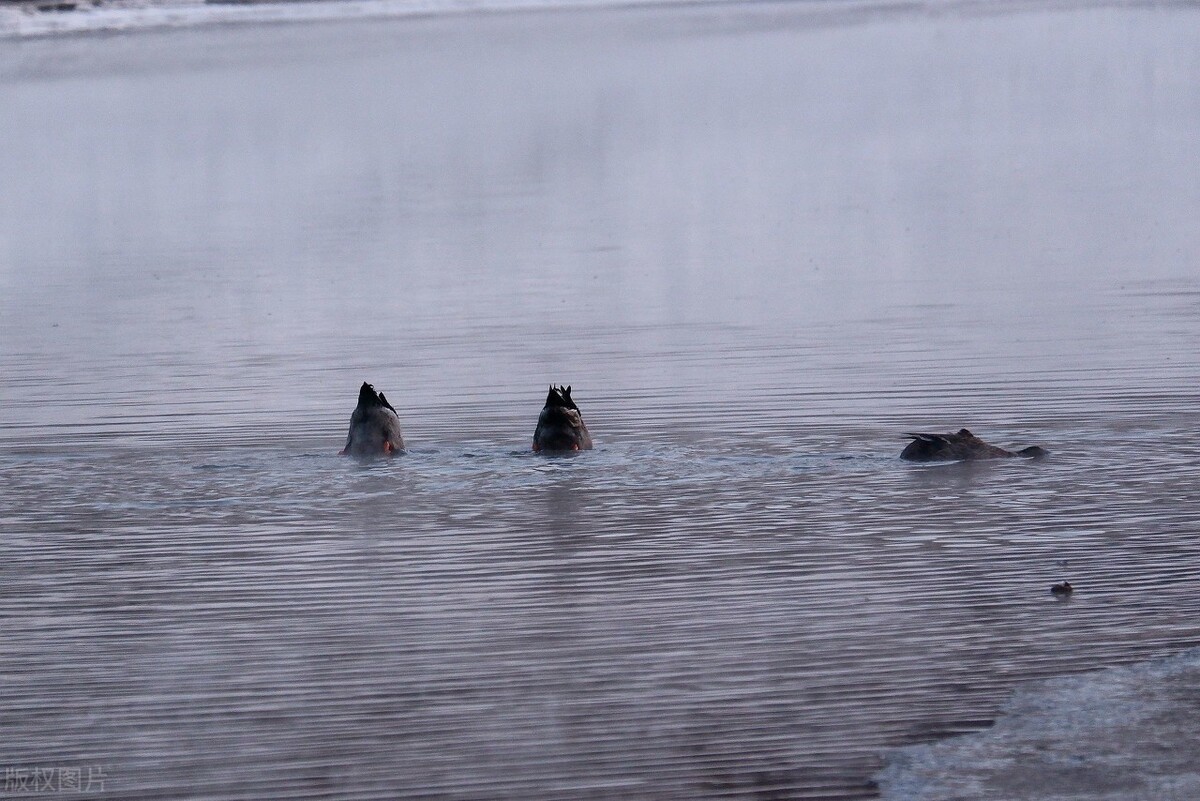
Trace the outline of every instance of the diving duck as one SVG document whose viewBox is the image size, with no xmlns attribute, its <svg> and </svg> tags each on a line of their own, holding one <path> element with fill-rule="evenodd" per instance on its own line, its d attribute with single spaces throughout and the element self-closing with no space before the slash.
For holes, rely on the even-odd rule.
<svg viewBox="0 0 1200 801">
<path fill-rule="evenodd" d="M 1068 596 L 1074 591 L 1071 585 L 1067 580 L 1051 586 L 1050 590 L 1051 594 L 1060 597 Z"/>
<path fill-rule="evenodd" d="M 906 446 L 900 455 L 902 459 L 921 462 L 936 461 L 971 460 L 1015 457 L 1036 458 L 1046 456 L 1048 451 L 1034 445 L 1015 452 L 988 444 L 964 428 L 955 433 L 940 434 L 918 433 L 906 434 L 914 440 Z"/>
<path fill-rule="evenodd" d="M 360 388 L 357 406 L 352 415 L 346 445 L 340 454 L 362 457 L 394 454 L 403 450 L 404 445 L 397 413 L 382 392 L 376 392 L 371 384 L 364 382 Z"/>
<path fill-rule="evenodd" d="M 557 387 L 550 385 L 548 396 L 539 417 L 533 440 L 533 452 L 557 452 L 587 450 L 592 449 L 593 445 L 590 435 L 577 406 L 571 398 L 571 386 Z"/>
</svg>

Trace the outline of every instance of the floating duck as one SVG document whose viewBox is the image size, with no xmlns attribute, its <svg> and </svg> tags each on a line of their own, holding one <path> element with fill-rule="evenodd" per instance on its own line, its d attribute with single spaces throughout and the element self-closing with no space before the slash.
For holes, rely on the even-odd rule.
<svg viewBox="0 0 1200 801">
<path fill-rule="evenodd" d="M 386 455 L 390 456 L 403 450 L 404 444 L 397 414 L 382 392 L 376 392 L 371 384 L 364 382 L 360 388 L 358 404 L 352 415 L 345 447 L 340 454 L 362 457 Z"/>
<path fill-rule="evenodd" d="M 1061 583 L 1052 585 L 1050 589 L 1051 594 L 1061 597 L 1069 596 L 1074 591 L 1071 585 L 1068 581 L 1064 581 Z"/>
<path fill-rule="evenodd" d="M 533 440 L 533 452 L 558 452 L 588 450 L 593 448 L 592 440 L 578 408 L 571 397 L 571 386 L 557 387 L 550 385 L 548 396 L 539 417 Z"/>
<path fill-rule="evenodd" d="M 918 433 L 906 434 L 913 439 L 903 450 L 900 457 L 905 460 L 926 462 L 932 461 L 972 460 L 1015 457 L 1036 458 L 1047 456 L 1047 451 L 1035 445 L 1015 452 L 991 445 L 978 438 L 968 430 L 964 428 L 955 433 L 940 434 Z"/>
</svg>

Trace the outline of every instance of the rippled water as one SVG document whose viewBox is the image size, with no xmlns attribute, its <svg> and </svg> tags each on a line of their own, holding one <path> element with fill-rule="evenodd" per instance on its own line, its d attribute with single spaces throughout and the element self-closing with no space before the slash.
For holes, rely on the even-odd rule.
<svg viewBox="0 0 1200 801">
<path fill-rule="evenodd" d="M 1087 9 L 980 16 L 761 5 L 234 28 L 12 42 L 0 51 L 0 631 L 0 766 L 104 767 L 106 794 L 126 798 L 868 798 L 887 749 L 985 727 L 1015 686 L 1030 679 L 1141 660 L 1199 643 L 1196 342 L 1200 340 L 1199 61 L 1195 8 Z M 966 427 L 1006 448 L 1038 443 L 1053 452 L 1047 461 L 913 466 L 897 460 L 905 431 Z M 410 453 L 365 465 L 337 457 L 360 381 L 372 381 L 399 409 Z M 527 453 L 547 383 L 572 383 L 598 450 L 555 460 Z M 1078 589 L 1068 603 L 1050 598 L 1047 586 L 1067 577 Z"/>
</svg>

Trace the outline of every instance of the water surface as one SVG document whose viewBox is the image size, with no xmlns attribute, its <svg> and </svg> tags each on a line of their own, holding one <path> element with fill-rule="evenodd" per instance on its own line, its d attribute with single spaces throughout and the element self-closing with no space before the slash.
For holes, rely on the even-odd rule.
<svg viewBox="0 0 1200 801">
<path fill-rule="evenodd" d="M 0 765 L 104 766 L 112 798 L 866 798 L 887 749 L 986 727 L 1014 688 L 1031 679 L 1144 660 L 1197 644 L 1197 396 L 1200 68 L 1194 8 L 1102 8 L 1008 14 L 813 12 L 804 6 L 758 5 L 223 28 L 10 42 L 0 53 L 0 618 L 3 622 Z M 337 457 L 360 381 L 372 381 L 398 407 L 411 451 L 397 460 L 364 465 Z M 913 467 L 897 460 L 905 431 L 966 427 L 1002 446 L 1044 445 L 1050 460 Z M 599 447 L 575 458 L 545 459 L 527 453 L 547 383 L 570 382 Z M 1064 604 L 1046 590 L 1067 577 L 1078 591 Z"/>
</svg>

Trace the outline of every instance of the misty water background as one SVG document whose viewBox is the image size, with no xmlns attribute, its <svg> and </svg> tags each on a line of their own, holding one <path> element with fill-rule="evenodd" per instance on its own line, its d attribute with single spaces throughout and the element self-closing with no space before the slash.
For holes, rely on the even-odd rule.
<svg viewBox="0 0 1200 801">
<path fill-rule="evenodd" d="M 1001 14 L 803 3 L 467 16 L 251 26 L 5 41 L 0 49 L 0 671 L 0 766 L 104 765 L 111 798 L 866 798 L 888 749 L 984 727 L 1024 681 L 1159 657 L 1198 643 L 1197 403 L 1200 253 L 1200 12 L 1190 6 L 1036 9 Z M 1004 447 L 1046 446 L 1049 460 L 914 467 L 897 460 L 904 432 L 965 427 Z M 362 380 L 382 388 L 399 411 L 410 452 L 368 465 L 336 457 Z M 549 382 L 571 383 L 598 447 L 573 459 L 530 456 L 532 430 Z M 1050 598 L 1047 586 L 1066 577 L 1078 588 L 1069 603 Z"/>
</svg>

